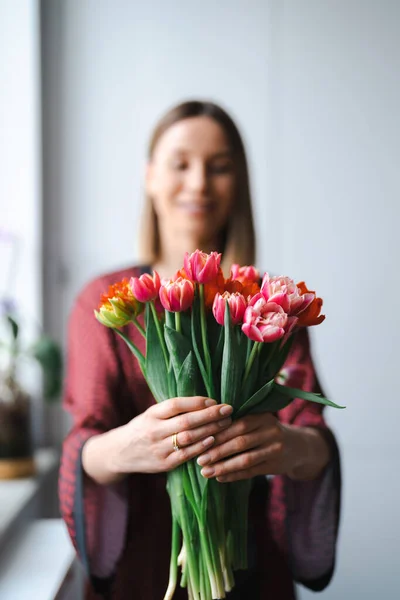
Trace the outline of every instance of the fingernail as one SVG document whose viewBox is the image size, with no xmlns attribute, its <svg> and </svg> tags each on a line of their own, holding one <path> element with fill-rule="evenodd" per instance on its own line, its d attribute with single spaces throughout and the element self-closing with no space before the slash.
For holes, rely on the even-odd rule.
<svg viewBox="0 0 400 600">
<path fill-rule="evenodd" d="M 202 444 L 205 446 L 210 446 L 213 442 L 214 444 L 215 438 L 211 436 L 203 440 Z"/>
<path fill-rule="evenodd" d="M 220 414 L 226 416 L 224 415 L 229 415 L 231 414 L 233 410 L 232 406 L 228 405 L 224 405 L 220 410 Z"/>
<path fill-rule="evenodd" d="M 211 399 L 207 399 L 205 402 L 205 406 L 208 407 L 213 406 L 218 403 L 215 400 Z"/>
<path fill-rule="evenodd" d="M 215 471 L 215 469 L 211 467 L 206 467 L 201 470 L 201 474 L 205 477 L 208 477 L 213 475 Z"/>
<path fill-rule="evenodd" d="M 200 456 L 197 461 L 200 466 L 204 466 L 205 465 L 209 462 L 210 462 L 211 457 L 209 454 L 205 454 L 201 456 Z"/>
<path fill-rule="evenodd" d="M 218 426 L 222 428 L 225 427 L 229 426 L 231 424 L 232 420 L 231 418 L 226 418 L 219 421 L 218 422 Z"/>
</svg>

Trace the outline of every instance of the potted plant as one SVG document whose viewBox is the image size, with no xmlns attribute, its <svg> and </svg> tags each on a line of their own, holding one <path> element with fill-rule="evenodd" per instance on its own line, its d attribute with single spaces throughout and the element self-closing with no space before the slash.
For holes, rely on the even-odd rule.
<svg viewBox="0 0 400 600">
<path fill-rule="evenodd" d="M 62 385 L 62 354 L 59 346 L 51 339 L 43 334 L 39 335 L 35 342 L 27 347 L 22 340 L 21 335 L 18 316 L 12 302 L 3 299 L 0 303 L 1 324 L 0 332 L 0 479 L 8 479 L 33 475 L 35 470 L 31 412 L 32 408 L 32 397 L 21 383 L 19 374 L 24 362 L 33 360 L 40 366 L 42 373 L 43 399 L 50 400 L 59 397 Z"/>
</svg>

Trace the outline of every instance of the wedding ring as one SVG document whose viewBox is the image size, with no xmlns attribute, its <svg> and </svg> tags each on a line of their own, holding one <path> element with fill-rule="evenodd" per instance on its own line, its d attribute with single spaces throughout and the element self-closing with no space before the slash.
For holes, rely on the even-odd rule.
<svg viewBox="0 0 400 600">
<path fill-rule="evenodd" d="M 175 451 L 179 451 L 180 450 L 180 446 L 178 445 L 177 438 L 177 433 L 174 433 L 172 436 L 172 442 L 173 448 Z"/>
</svg>

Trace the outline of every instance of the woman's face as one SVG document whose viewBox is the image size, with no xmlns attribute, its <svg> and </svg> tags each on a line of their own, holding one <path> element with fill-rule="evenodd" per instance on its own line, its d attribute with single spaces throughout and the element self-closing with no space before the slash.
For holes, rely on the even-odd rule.
<svg viewBox="0 0 400 600">
<path fill-rule="evenodd" d="M 232 156 L 225 133 L 219 124 L 210 117 L 202 116 L 182 120 L 173 125 L 163 133 L 155 147 L 148 169 L 146 182 L 147 192 L 152 199 L 162 232 L 178 236 L 192 237 L 194 244 L 205 243 L 216 238 L 226 223 L 233 204 L 235 189 L 235 176 Z"/>
</svg>

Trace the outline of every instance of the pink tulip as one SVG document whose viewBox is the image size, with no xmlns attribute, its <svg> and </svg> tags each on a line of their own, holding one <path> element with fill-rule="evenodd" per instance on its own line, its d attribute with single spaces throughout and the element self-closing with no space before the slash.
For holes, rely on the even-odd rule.
<svg viewBox="0 0 400 600">
<path fill-rule="evenodd" d="M 270 278 L 268 273 L 265 273 L 262 283 L 261 292 L 267 302 L 274 302 L 280 305 L 288 315 L 296 315 L 307 307 L 311 303 L 314 298 L 314 294 L 301 294 L 299 289 L 292 279 L 288 277 L 279 276 Z"/>
<path fill-rule="evenodd" d="M 160 286 L 159 296 L 161 303 L 166 310 L 173 312 L 181 312 L 187 310 L 192 305 L 194 297 L 194 286 L 192 281 L 183 278 L 179 278 L 175 281 L 162 282 L 164 283 Z"/>
<path fill-rule="evenodd" d="M 133 276 L 130 281 L 130 286 L 134 295 L 136 299 L 143 303 L 145 303 L 155 299 L 158 295 L 160 287 L 160 278 L 157 272 L 153 270 L 153 276 L 147 273 L 143 274 L 138 278 Z"/>
<path fill-rule="evenodd" d="M 261 293 L 255 296 L 247 308 L 244 314 L 242 329 L 246 336 L 254 341 L 261 342 L 273 342 L 281 338 L 285 335 L 285 329 L 288 318 L 282 307 L 274 302 L 267 302 Z"/>
<path fill-rule="evenodd" d="M 231 267 L 231 276 L 233 280 L 237 280 L 241 282 L 258 282 L 260 278 L 259 271 L 253 266 L 243 266 L 241 267 L 237 264 L 233 264 Z"/>
<path fill-rule="evenodd" d="M 212 311 L 216 320 L 220 325 L 224 325 L 226 301 L 228 301 L 230 311 L 231 323 L 235 325 L 243 321 L 243 317 L 247 306 L 246 301 L 243 295 L 237 292 L 233 293 L 225 292 L 222 295 L 217 293 L 214 299 Z"/>
<path fill-rule="evenodd" d="M 207 254 L 198 250 L 190 255 L 186 252 L 184 259 L 184 268 L 187 275 L 192 281 L 204 284 L 216 279 L 218 272 L 221 259 L 221 254 L 214 252 Z"/>
</svg>

